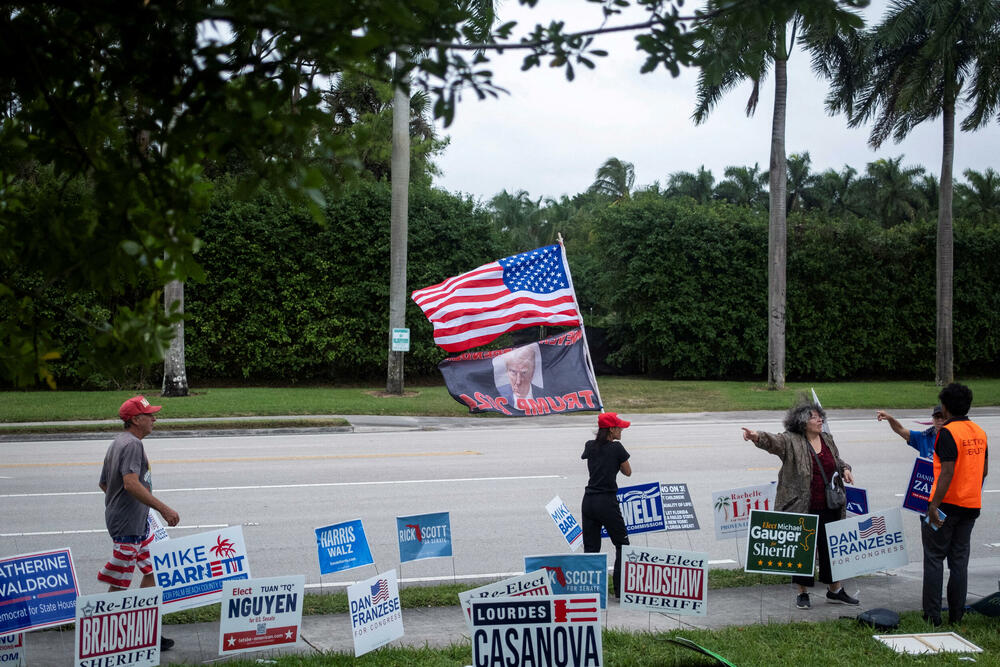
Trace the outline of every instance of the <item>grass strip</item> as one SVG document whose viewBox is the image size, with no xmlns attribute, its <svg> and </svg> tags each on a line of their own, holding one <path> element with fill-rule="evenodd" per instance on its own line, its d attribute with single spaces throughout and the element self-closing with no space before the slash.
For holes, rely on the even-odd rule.
<svg viewBox="0 0 1000 667">
<path fill-rule="evenodd" d="M 155 428 L 155 432 L 217 430 L 302 428 L 339 427 L 350 426 L 350 422 L 342 418 L 313 418 L 295 419 L 266 419 L 211 421 L 167 421 L 157 420 Z M 121 422 L 112 423 L 35 425 L 31 426 L 0 424 L 0 435 L 63 433 L 93 433 L 118 432 L 122 430 Z"/>
</svg>

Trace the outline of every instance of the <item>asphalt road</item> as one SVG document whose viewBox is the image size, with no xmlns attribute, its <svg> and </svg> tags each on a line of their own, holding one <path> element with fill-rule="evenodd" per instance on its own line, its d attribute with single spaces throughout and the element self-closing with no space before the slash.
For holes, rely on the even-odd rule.
<svg viewBox="0 0 1000 667">
<path fill-rule="evenodd" d="M 592 437 L 594 417 L 530 420 L 463 420 L 465 428 L 452 427 L 453 420 L 425 420 L 361 427 L 355 433 L 148 438 L 146 446 L 152 467 L 154 492 L 180 513 L 181 525 L 170 530 L 172 538 L 226 525 L 243 525 L 253 576 L 304 574 L 308 584 L 349 582 L 375 574 L 370 567 L 319 577 L 314 528 L 361 517 L 379 572 L 396 567 L 402 579 L 469 578 L 523 570 L 523 555 L 566 552 L 566 545 L 544 508 L 558 494 L 578 517 L 587 466 L 579 458 L 583 442 Z M 104 528 L 102 495 L 96 486 L 108 438 L 96 440 L 0 442 L 0 557 L 64 547 L 71 548 L 83 594 L 99 591 L 96 573 L 110 554 L 110 541 Z M 623 442 L 632 455 L 633 477 L 625 483 L 687 482 L 702 530 L 637 536 L 634 542 L 707 552 L 713 561 L 737 560 L 742 541 L 714 539 L 711 505 L 712 491 L 776 480 L 779 459 L 741 440 L 739 426 L 780 432 L 780 413 L 641 415 L 624 433 Z M 832 411 L 830 425 L 844 459 L 854 466 L 857 485 L 867 488 L 873 510 L 900 505 L 915 453 L 870 411 Z M 455 557 L 399 565 L 395 516 L 450 511 Z M 993 461 L 994 474 L 987 478 L 984 510 L 973 535 L 973 558 L 1000 558 L 1000 463 Z M 994 448 L 1000 440 L 1000 411 L 971 415 L 985 429 Z M 920 559 L 918 518 L 904 512 L 910 561 Z M 913 421 L 924 413 L 900 411 L 901 420 L 908 428 L 924 428 Z"/>
</svg>

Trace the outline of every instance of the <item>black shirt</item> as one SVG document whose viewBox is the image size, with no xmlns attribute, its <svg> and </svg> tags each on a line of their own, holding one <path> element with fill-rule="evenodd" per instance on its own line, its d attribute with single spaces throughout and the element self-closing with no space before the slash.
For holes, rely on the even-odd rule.
<svg viewBox="0 0 1000 667">
<path fill-rule="evenodd" d="M 602 443 L 594 440 L 586 442 L 581 458 L 588 461 L 589 479 L 584 495 L 603 493 L 616 493 L 618 489 L 617 482 L 617 475 L 623 462 L 629 459 L 630 455 L 619 441 L 606 441 Z"/>
</svg>

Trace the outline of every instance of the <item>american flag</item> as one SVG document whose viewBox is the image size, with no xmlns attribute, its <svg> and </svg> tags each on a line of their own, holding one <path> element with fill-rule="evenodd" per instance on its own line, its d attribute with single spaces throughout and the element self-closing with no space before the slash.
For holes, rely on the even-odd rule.
<svg viewBox="0 0 1000 667">
<path fill-rule="evenodd" d="M 448 352 L 459 352 L 488 343 L 506 332 L 544 324 L 579 327 L 581 319 L 576 307 L 574 294 L 569 282 L 561 245 L 550 245 L 496 261 L 429 287 L 414 291 L 411 296 L 434 326 L 434 342 Z"/>
<path fill-rule="evenodd" d="M 389 596 L 389 588 L 385 579 L 379 579 L 377 583 L 371 586 L 372 604 L 387 601 Z"/>
<path fill-rule="evenodd" d="M 884 516 L 876 516 L 859 523 L 860 537 L 865 538 L 875 535 L 885 534 L 887 531 Z"/>
<path fill-rule="evenodd" d="M 567 597 L 558 597 L 553 601 L 554 605 L 553 622 L 558 623 L 568 623 L 591 622 L 599 620 L 599 597 Z"/>
</svg>

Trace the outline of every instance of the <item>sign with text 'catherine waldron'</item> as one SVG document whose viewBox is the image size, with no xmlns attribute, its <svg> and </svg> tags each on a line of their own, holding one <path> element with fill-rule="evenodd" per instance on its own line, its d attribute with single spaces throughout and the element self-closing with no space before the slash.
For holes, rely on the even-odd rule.
<svg viewBox="0 0 1000 667">
<path fill-rule="evenodd" d="M 708 554 L 625 544 L 622 548 L 623 571 L 622 576 L 622 593 L 620 603 L 622 608 L 671 614 L 703 616 L 707 614 Z"/>
<path fill-rule="evenodd" d="M 219 654 L 224 656 L 266 649 L 296 646 L 300 634 L 305 577 L 301 575 L 286 576 L 227 582 L 223 589 L 219 638 Z"/>
<path fill-rule="evenodd" d="M 400 563 L 422 559 L 452 556 L 452 536 L 450 526 L 450 516 L 448 512 L 396 517 Z"/>
<path fill-rule="evenodd" d="M 320 574 L 327 574 L 373 564 L 373 559 L 361 519 L 357 519 L 315 529 Z"/>
<path fill-rule="evenodd" d="M 546 505 L 546 509 L 550 516 L 569 546 L 574 551 L 582 545 L 582 528 L 560 497 L 556 496 Z"/>
<path fill-rule="evenodd" d="M 628 534 L 663 531 L 665 527 L 663 507 L 659 481 L 626 487 L 620 487 L 617 492 L 617 498 L 622 516 L 624 520 Z M 601 532 L 602 538 L 609 538 L 609 535 L 602 525 Z"/>
<path fill-rule="evenodd" d="M 224 582 L 247 579 L 251 577 L 246 547 L 241 526 L 232 526 L 226 528 L 152 543 L 149 548 L 157 585 L 163 588 L 163 603 L 166 612 L 170 612 L 202 606 L 220 601 Z"/>
<path fill-rule="evenodd" d="M 546 570 L 539 570 L 512 577 L 463 592 L 458 594 L 461 606 L 466 615 L 466 621 L 470 631 L 472 630 L 470 601 L 474 599 L 485 599 L 501 597 L 545 596 L 554 594 Z"/>
<path fill-rule="evenodd" d="M 818 515 L 752 510 L 749 520 L 745 566 L 745 572 L 813 576 L 817 544 Z"/>
<path fill-rule="evenodd" d="M 874 512 L 865 515 L 852 517 L 825 525 L 833 580 L 837 581 L 881 570 L 902 567 L 909 564 L 902 523 L 902 513 L 898 507 Z"/>
<path fill-rule="evenodd" d="M 0 635 L 29 631 L 74 622 L 78 587 L 70 549 L 66 549 L 14 556 L 0 559 Z"/>
<path fill-rule="evenodd" d="M 162 589 L 157 586 L 81 596 L 77 599 L 75 637 L 75 656 L 74 667 L 102 667 L 116 665 L 126 665 L 130 667 L 144 667 L 160 665 L 160 641 Z"/>
</svg>

